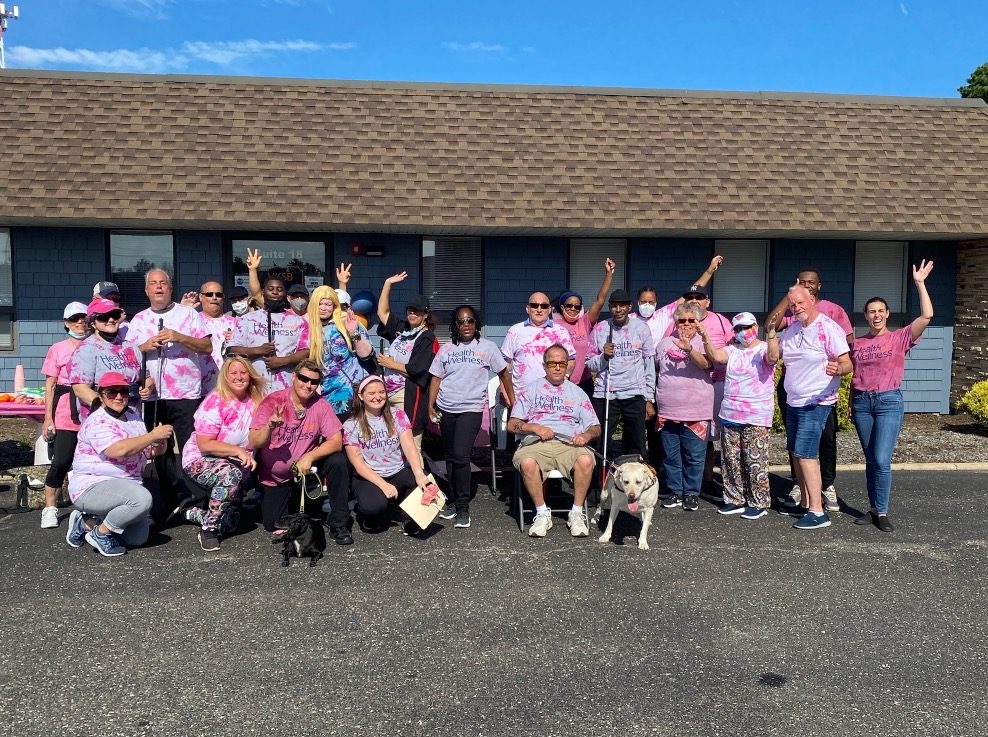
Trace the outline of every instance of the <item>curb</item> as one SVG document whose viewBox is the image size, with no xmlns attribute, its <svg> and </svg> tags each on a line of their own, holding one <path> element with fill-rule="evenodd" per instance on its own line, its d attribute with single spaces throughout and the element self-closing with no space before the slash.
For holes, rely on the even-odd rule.
<svg viewBox="0 0 988 737">
<path fill-rule="evenodd" d="M 892 470 L 906 471 L 930 471 L 934 470 L 947 471 L 988 471 L 988 463 L 984 462 L 971 462 L 969 463 L 894 463 L 890 466 Z M 866 468 L 864 463 L 857 463 L 855 464 L 842 464 L 837 466 L 837 471 L 864 471 Z"/>
</svg>

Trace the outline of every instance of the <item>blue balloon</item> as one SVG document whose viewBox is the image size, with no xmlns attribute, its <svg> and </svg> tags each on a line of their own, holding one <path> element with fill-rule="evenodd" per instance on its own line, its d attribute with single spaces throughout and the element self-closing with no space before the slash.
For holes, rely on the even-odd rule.
<svg viewBox="0 0 988 737">
<path fill-rule="evenodd" d="M 362 290 L 352 295 L 351 307 L 355 313 L 365 315 L 370 315 L 376 310 L 377 300 L 374 294 L 368 290 Z"/>
</svg>

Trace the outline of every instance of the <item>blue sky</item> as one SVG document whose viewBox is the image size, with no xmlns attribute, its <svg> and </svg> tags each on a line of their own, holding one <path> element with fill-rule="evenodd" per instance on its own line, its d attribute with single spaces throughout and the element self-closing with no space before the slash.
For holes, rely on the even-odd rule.
<svg viewBox="0 0 988 737">
<path fill-rule="evenodd" d="M 677 89 L 762 90 L 953 97 L 974 68 L 988 60 L 988 43 L 984 42 L 985 0 L 692 0 L 589 3 L 582 0 L 542 0 L 486 2 L 432 0 L 91 0 L 19 0 L 21 19 L 11 22 L 6 38 L 8 68 L 23 68 L 354 79 L 644 87 Z"/>
</svg>

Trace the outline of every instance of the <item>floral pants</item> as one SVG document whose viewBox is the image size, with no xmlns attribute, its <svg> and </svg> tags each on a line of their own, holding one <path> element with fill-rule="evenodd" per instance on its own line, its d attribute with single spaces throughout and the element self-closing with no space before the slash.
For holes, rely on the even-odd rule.
<svg viewBox="0 0 988 737">
<path fill-rule="evenodd" d="M 244 489 L 245 481 L 249 477 L 240 465 L 226 458 L 202 457 L 192 462 L 185 470 L 189 477 L 198 484 L 211 490 L 207 509 L 195 508 L 186 511 L 186 520 L 200 525 L 203 530 L 226 534 L 236 530 L 239 514 L 238 510 Z"/>
<path fill-rule="evenodd" d="M 723 496 L 725 504 L 744 505 L 765 509 L 770 507 L 769 456 L 770 428 L 752 425 L 731 425 L 723 424 L 721 437 L 724 486 Z"/>
</svg>

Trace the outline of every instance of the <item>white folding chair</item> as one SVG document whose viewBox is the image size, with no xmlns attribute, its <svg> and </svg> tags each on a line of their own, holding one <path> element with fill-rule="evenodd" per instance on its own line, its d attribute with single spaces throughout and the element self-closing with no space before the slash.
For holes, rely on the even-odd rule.
<svg viewBox="0 0 988 737">
<path fill-rule="evenodd" d="M 526 506 L 525 500 L 530 498 L 524 486 L 521 472 L 516 469 L 515 474 L 514 505 L 517 511 L 517 519 L 520 531 L 524 533 L 524 518 L 526 513 L 535 513 L 534 505 Z M 553 470 L 543 476 L 543 494 L 546 499 L 548 485 L 550 481 L 559 480 L 561 489 L 568 484 L 570 497 L 575 494 L 572 480 L 557 470 Z M 588 506 L 589 493 L 583 504 L 583 511 L 589 521 Z M 567 515 L 569 511 L 567 507 L 566 511 Z"/>
</svg>

